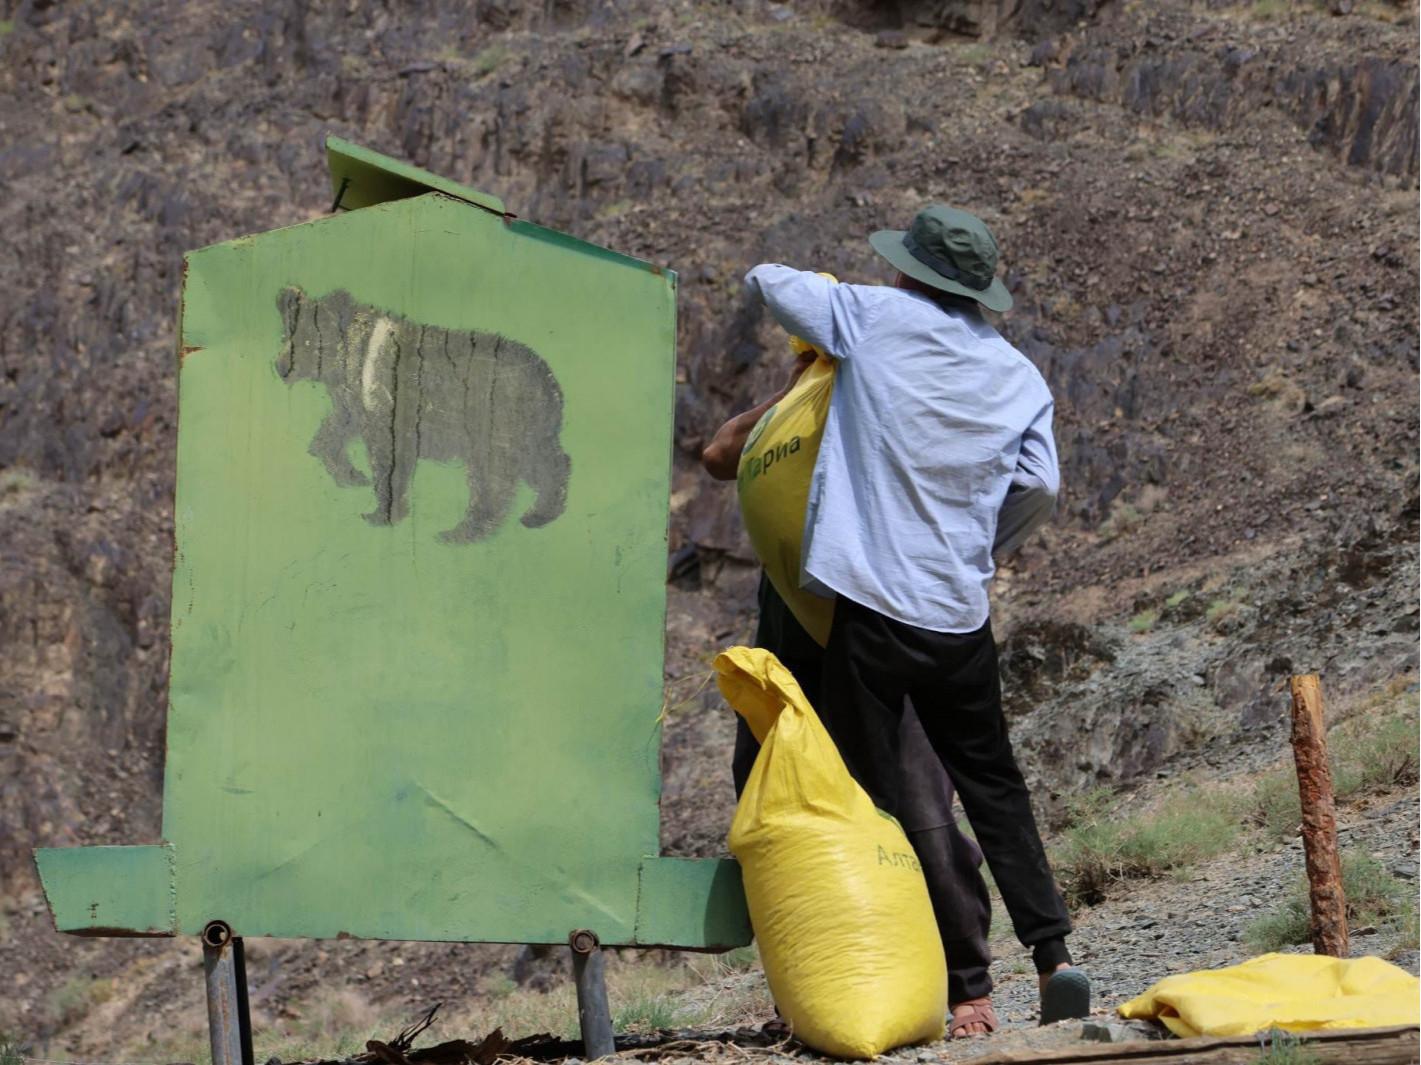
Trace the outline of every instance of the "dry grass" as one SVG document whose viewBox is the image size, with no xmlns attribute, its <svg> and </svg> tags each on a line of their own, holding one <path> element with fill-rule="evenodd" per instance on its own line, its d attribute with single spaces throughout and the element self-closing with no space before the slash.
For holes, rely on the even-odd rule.
<svg viewBox="0 0 1421 1065">
<path fill-rule="evenodd" d="M 46 1023 L 53 1028 L 59 1029 L 81 1018 L 113 996 L 114 986 L 111 980 L 76 974 L 70 977 L 47 997 L 45 1005 L 47 1014 Z"/>
<path fill-rule="evenodd" d="M 1416 902 L 1408 888 L 1398 882 L 1385 867 L 1365 854 L 1345 852 L 1342 856 L 1343 891 L 1346 897 L 1348 922 L 1350 926 L 1399 927 L 1405 948 L 1415 949 Z M 1310 904 L 1306 879 L 1299 878 L 1289 896 L 1279 908 L 1253 922 L 1246 931 L 1245 937 L 1250 946 L 1260 952 L 1275 951 L 1284 947 L 1308 942 L 1310 934 Z"/>
<path fill-rule="evenodd" d="M 1134 505 L 1117 498 L 1112 505 L 1110 514 L 1097 530 L 1099 536 L 1102 542 L 1109 542 L 1129 534 L 1144 524 L 1146 519 L 1144 514 Z"/>
<path fill-rule="evenodd" d="M 1250 396 L 1268 401 L 1276 405 L 1279 409 L 1291 414 L 1300 413 L 1304 408 L 1307 398 L 1305 391 L 1283 371 L 1273 367 L 1260 379 L 1248 387 L 1247 391 Z"/>
<path fill-rule="evenodd" d="M 1241 836 L 1239 795 L 1229 790 L 1188 788 L 1174 790 L 1149 809 L 1133 815 L 1124 815 L 1117 799 L 1101 788 L 1089 794 L 1074 812 L 1074 821 L 1061 835 L 1053 850 L 1052 863 L 1068 899 L 1075 904 L 1093 904 L 1102 900 L 1111 885 L 1128 879 L 1151 878 L 1178 871 L 1235 848 Z"/>
<path fill-rule="evenodd" d="M 1118 882 L 1178 872 L 1258 838 L 1285 839 L 1296 834 L 1301 817 L 1295 771 L 1287 764 L 1236 787 L 1187 783 L 1167 790 L 1142 811 L 1127 811 L 1124 798 L 1099 788 L 1075 799 L 1052 850 L 1053 866 L 1072 904 L 1095 904 Z M 1339 699 L 1329 717 L 1335 722 L 1328 732 L 1335 794 L 1339 802 L 1417 782 L 1421 732 L 1418 728 L 1416 676 L 1409 673 L 1359 696 Z"/>
<path fill-rule="evenodd" d="M 672 1028 L 724 1029 L 768 1018 L 774 1010 L 752 949 L 720 955 L 685 955 L 666 960 L 631 951 L 609 957 L 607 980 L 614 1027 L 619 1032 L 649 1032 Z M 543 1032 L 566 1038 L 578 1038 L 575 991 L 569 979 L 544 992 L 530 991 L 504 981 L 486 988 L 487 995 L 446 1019 L 441 1027 L 451 1032 L 483 1034 L 499 1026 L 512 1038 Z"/>
<path fill-rule="evenodd" d="M 608 952 L 607 981 L 614 1026 L 618 1033 L 649 1033 L 671 1028 L 717 1031 L 761 1023 L 773 1016 L 773 1006 L 753 947 L 719 955 L 666 955 L 660 952 Z M 253 1010 L 254 1044 L 258 1062 L 275 1057 L 285 1062 L 341 1060 L 364 1050 L 368 1039 L 386 1040 L 416 1018 L 371 1001 L 354 988 L 325 988 L 277 1015 Z M 477 997 L 459 1007 L 442 1011 L 420 1044 L 458 1037 L 477 1041 L 498 1027 L 512 1039 L 543 1033 L 566 1039 L 580 1038 L 575 991 L 570 975 L 545 992 L 522 988 L 501 975 L 488 980 Z M 123 1048 L 124 1060 L 171 1061 L 210 1065 L 205 1018 L 195 1011 L 185 1011 L 178 1027 L 165 1027 L 157 1038 Z"/>
<path fill-rule="evenodd" d="M 773 1016 L 774 1005 L 760 967 L 757 950 L 753 946 L 735 950 L 723 955 L 702 955 L 691 959 L 690 967 L 702 981 L 684 994 L 689 1012 L 698 1018 L 695 1026 L 711 1030 L 734 1028 L 763 1022 Z"/>
<path fill-rule="evenodd" d="M 1330 0 L 1248 0 L 1234 8 L 1233 13 L 1224 8 L 1224 13 L 1231 13 L 1254 21 L 1267 22 L 1290 21 L 1305 18 L 1331 18 Z M 1410 6 L 1384 0 L 1360 0 L 1354 6 L 1351 13 L 1353 17 L 1402 24 L 1408 21 L 1411 15 Z"/>
<path fill-rule="evenodd" d="M 0 506 L 16 505 L 24 501 L 35 489 L 37 480 L 33 473 L 21 467 L 12 467 L 0 472 Z"/>
<path fill-rule="evenodd" d="M 274 1015 L 258 1008 L 253 1009 L 253 1038 L 256 1061 L 266 1061 L 274 1057 L 286 1062 L 310 1060 L 339 1060 L 365 1051 L 368 1039 L 388 1039 L 411 1019 L 373 1005 L 361 992 L 347 988 L 318 988 L 311 997 Z M 125 1060 L 168 1061 L 210 1065 L 211 1056 L 205 1015 L 190 1009 L 175 1017 L 178 1026 L 165 1026 L 154 1039 L 125 1046 L 119 1056 Z"/>
<path fill-rule="evenodd" d="M 1418 749 L 1421 745 L 1421 729 L 1418 725 L 1416 675 L 1407 673 L 1359 697 L 1340 699 L 1328 713 L 1333 722 L 1327 734 L 1335 797 L 1343 802 L 1364 795 L 1418 782 Z M 1270 839 L 1287 839 L 1297 833 L 1301 817 L 1295 771 L 1289 765 L 1262 776 L 1255 787 L 1251 818 Z"/>
</svg>

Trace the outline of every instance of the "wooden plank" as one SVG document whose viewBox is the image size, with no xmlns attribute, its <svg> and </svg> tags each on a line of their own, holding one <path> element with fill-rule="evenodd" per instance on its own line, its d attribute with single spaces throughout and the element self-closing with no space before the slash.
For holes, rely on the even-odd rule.
<svg viewBox="0 0 1421 1065">
<path fill-rule="evenodd" d="M 1302 815 L 1302 829 L 1311 905 L 1311 936 L 1316 953 L 1342 958 L 1350 954 L 1346 907 L 1337 842 L 1334 796 L 1327 750 L 1322 694 L 1318 675 L 1308 674 L 1291 677 L 1292 709 L 1292 736 Z"/>
<path fill-rule="evenodd" d="M 1238 1037 L 1203 1037 L 1074 1047 L 1061 1050 L 1004 1053 L 971 1060 L 973 1065 L 1143 1065 L 1152 1061 L 1177 1065 L 1257 1065 L 1262 1047 L 1258 1036 Z M 1321 1031 L 1299 1035 L 1300 1044 L 1306 1047 L 1314 1065 L 1410 1065 L 1417 1062 L 1421 1038 L 1415 1026 Z"/>
</svg>

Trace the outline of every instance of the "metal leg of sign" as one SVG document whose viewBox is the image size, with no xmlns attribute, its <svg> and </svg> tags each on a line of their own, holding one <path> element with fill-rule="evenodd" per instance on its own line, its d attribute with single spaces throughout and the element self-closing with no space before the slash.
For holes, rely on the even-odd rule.
<svg viewBox="0 0 1421 1065">
<path fill-rule="evenodd" d="M 254 1065 L 251 1030 L 247 992 L 243 942 L 224 921 L 213 921 L 208 924 L 201 935 L 207 996 L 212 1060 L 214 1065 Z"/>
<path fill-rule="evenodd" d="M 604 958 L 597 935 L 589 930 L 576 930 L 569 936 L 569 944 L 572 950 L 579 1016 L 586 1059 L 593 1060 L 609 1056 L 616 1052 L 605 980 Z"/>
</svg>

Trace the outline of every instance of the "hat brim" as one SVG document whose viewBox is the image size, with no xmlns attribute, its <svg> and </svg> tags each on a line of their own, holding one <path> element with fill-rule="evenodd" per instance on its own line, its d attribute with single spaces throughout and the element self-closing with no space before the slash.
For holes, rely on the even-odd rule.
<svg viewBox="0 0 1421 1065">
<path fill-rule="evenodd" d="M 882 230 L 870 235 L 869 242 L 874 250 L 905 275 L 935 288 L 979 302 L 992 311 L 1003 312 L 1011 308 L 1014 299 L 1000 278 L 994 278 L 986 289 L 977 290 L 941 275 L 914 257 L 902 243 L 906 231 Z"/>
</svg>

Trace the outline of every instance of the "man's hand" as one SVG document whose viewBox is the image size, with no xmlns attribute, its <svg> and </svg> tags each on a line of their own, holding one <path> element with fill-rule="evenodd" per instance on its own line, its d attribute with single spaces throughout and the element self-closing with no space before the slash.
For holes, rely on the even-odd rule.
<svg viewBox="0 0 1421 1065">
<path fill-rule="evenodd" d="M 813 348 L 798 353 L 793 369 L 783 387 L 773 395 L 753 408 L 732 418 L 722 425 L 701 455 L 702 465 L 712 477 L 718 480 L 733 480 L 736 476 L 740 454 L 750 433 L 766 411 L 785 397 L 805 371 L 818 357 Z"/>
<path fill-rule="evenodd" d="M 786 382 L 778 395 L 780 399 L 791 390 L 803 374 L 818 358 L 818 353 L 811 347 L 797 353 L 796 361 Z"/>
</svg>

